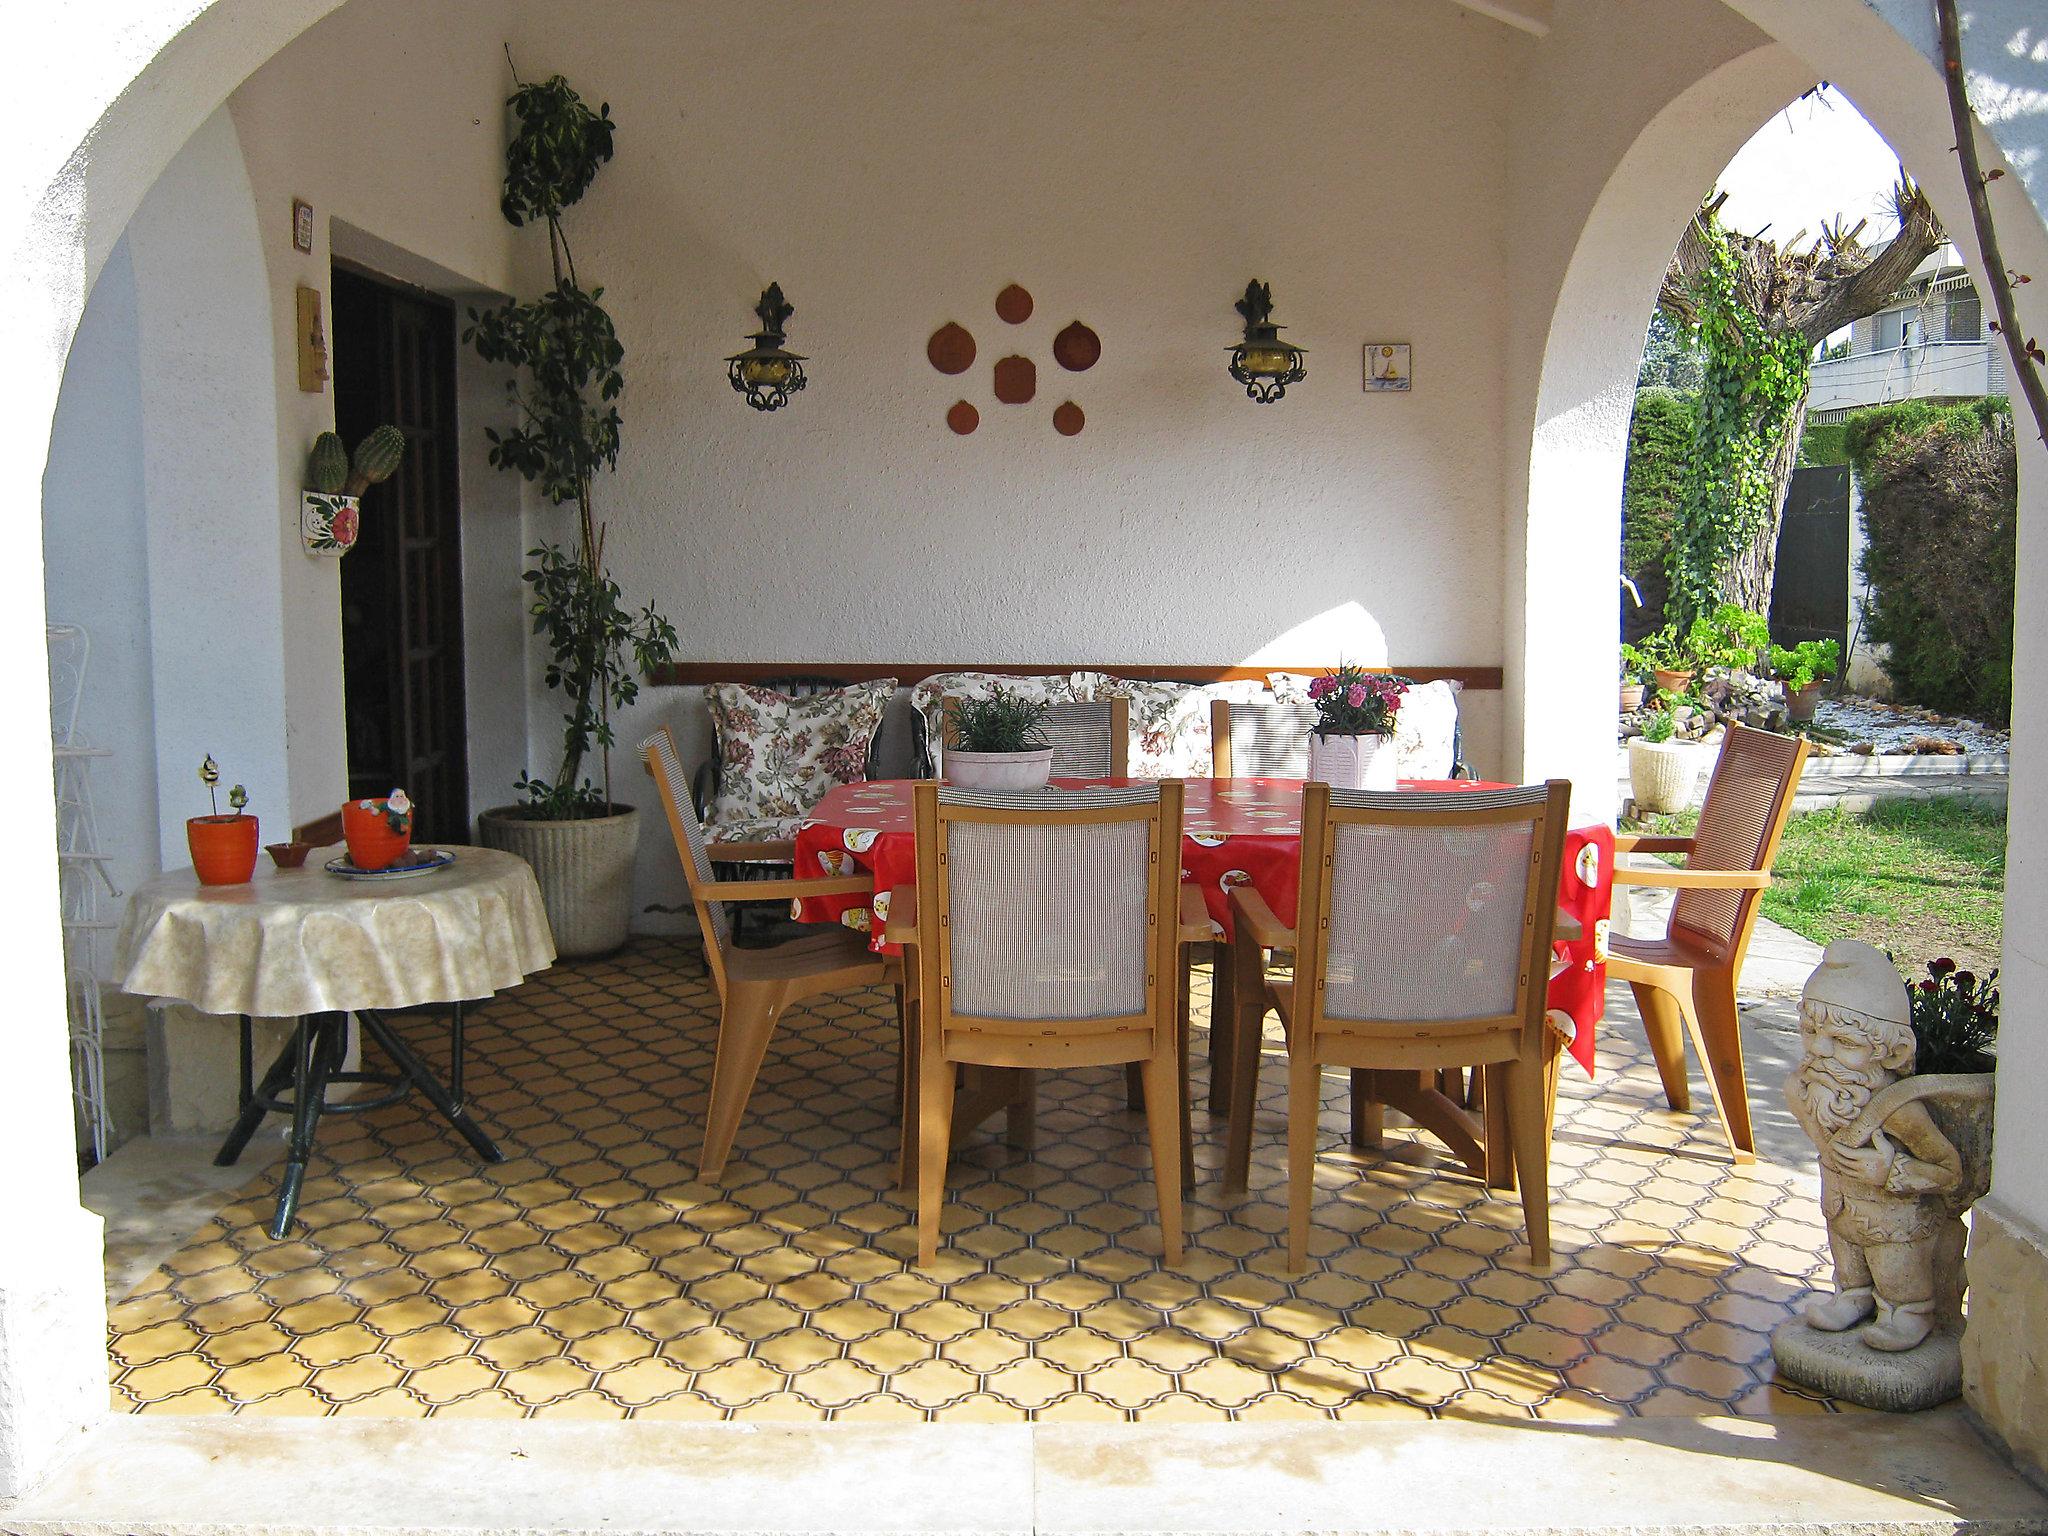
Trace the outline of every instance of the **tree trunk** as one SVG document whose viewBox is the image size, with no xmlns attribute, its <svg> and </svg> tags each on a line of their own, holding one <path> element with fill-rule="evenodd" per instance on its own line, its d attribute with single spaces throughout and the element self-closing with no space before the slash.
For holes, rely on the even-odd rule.
<svg viewBox="0 0 2048 1536">
<path fill-rule="evenodd" d="M 1777 545 L 1792 474 L 1797 466 L 1797 453 L 1810 398 L 1810 378 L 1804 382 L 1777 445 L 1770 467 L 1771 491 L 1768 516 L 1751 540 L 1737 551 L 1722 580 L 1723 597 L 1743 608 L 1769 617 L 1772 596 Z"/>
</svg>

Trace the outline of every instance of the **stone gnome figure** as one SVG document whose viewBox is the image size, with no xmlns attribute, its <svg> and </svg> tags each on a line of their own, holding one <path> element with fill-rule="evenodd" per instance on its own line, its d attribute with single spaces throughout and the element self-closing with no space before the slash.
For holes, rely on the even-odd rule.
<svg viewBox="0 0 2048 1536">
<path fill-rule="evenodd" d="M 1989 1176 L 1990 1079 L 1986 1076 L 1913 1076 L 1916 1048 L 1907 989 L 1887 955 L 1857 940 L 1831 942 L 1803 991 L 1800 1009 L 1802 1058 L 1787 1087 L 1790 1107 L 1818 1149 L 1823 1208 L 1837 1281 L 1835 1294 L 1810 1301 L 1802 1316 L 1808 1327 L 1832 1334 L 1859 1328 L 1862 1345 L 1889 1353 L 1913 1350 L 1939 1329 L 1959 1330 L 1963 1286 L 1964 1212 L 1983 1192 Z"/>
</svg>

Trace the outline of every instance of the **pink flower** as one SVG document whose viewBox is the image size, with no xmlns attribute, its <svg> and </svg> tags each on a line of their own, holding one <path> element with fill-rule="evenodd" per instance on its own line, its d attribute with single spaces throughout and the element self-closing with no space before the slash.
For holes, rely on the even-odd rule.
<svg viewBox="0 0 2048 1536">
<path fill-rule="evenodd" d="M 1313 679 L 1310 683 L 1307 690 L 1310 700 L 1319 700 L 1332 691 L 1335 686 L 1335 679 L 1326 675 Z"/>
<path fill-rule="evenodd" d="M 1346 696 L 1347 701 L 1352 708 L 1362 708 L 1371 692 L 1363 682 L 1351 684 Z"/>
</svg>

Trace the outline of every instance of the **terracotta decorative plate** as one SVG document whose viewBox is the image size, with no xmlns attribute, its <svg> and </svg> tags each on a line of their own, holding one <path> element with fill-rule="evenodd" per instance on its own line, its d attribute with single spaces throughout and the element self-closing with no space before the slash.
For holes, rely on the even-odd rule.
<svg viewBox="0 0 2048 1536">
<path fill-rule="evenodd" d="M 999 360 L 994 369 L 994 391 L 998 400 L 1007 404 L 1019 404 L 1029 402 L 1035 394 L 1036 374 L 1035 366 L 1029 358 L 1019 355 L 1013 355 Z"/>
<path fill-rule="evenodd" d="M 1071 437 L 1080 433 L 1085 425 L 1085 415 L 1081 407 L 1070 399 L 1057 407 L 1053 413 L 1052 419 L 1055 430 L 1062 435 Z"/>
<path fill-rule="evenodd" d="M 995 306 L 998 316 L 1009 324 L 1022 324 L 1033 313 L 1034 302 L 1030 293 L 1019 285 L 1013 283 L 1002 290 L 996 298 Z"/>
<path fill-rule="evenodd" d="M 1092 367 L 1101 356 L 1101 341 L 1091 328 L 1076 320 L 1058 333 L 1053 342 L 1053 353 L 1057 362 L 1068 371 L 1080 372 Z"/>
<path fill-rule="evenodd" d="M 927 343 L 927 356 L 933 367 L 942 374 L 955 375 L 965 372 L 973 363 L 977 352 L 976 344 L 970 332 L 956 322 L 949 322 L 933 333 Z"/>
<path fill-rule="evenodd" d="M 968 435 L 975 431 L 979 423 L 979 413 L 975 406 L 964 400 L 960 400 L 949 409 L 946 416 L 946 423 L 953 432 L 960 435 Z"/>
</svg>

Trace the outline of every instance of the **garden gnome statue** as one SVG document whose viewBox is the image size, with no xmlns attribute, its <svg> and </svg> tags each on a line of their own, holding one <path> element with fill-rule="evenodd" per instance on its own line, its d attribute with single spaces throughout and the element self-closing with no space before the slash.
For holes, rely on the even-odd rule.
<svg viewBox="0 0 2048 1536">
<path fill-rule="evenodd" d="M 1907 989 L 1887 955 L 1857 940 L 1829 944 L 1803 992 L 1800 1008 L 1801 1059 L 1786 1089 L 1790 1107 L 1818 1150 L 1822 1201 L 1835 1271 L 1835 1292 L 1807 1303 L 1800 1322 L 1784 1324 L 1773 1337 L 1773 1352 L 1783 1375 L 1876 1408 L 1911 1409 L 1946 1400 L 1960 1390 L 1959 1349 L 1965 1232 L 1960 1216 L 1989 1183 L 1990 1075 L 1914 1077 L 1916 1044 Z"/>
</svg>

